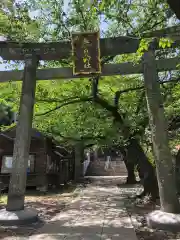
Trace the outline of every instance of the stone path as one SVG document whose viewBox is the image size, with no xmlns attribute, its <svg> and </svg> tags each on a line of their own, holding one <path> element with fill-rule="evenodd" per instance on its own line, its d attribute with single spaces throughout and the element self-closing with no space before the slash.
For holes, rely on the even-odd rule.
<svg viewBox="0 0 180 240">
<path fill-rule="evenodd" d="M 57 240 L 55 239 L 64 240 L 137 240 L 135 232 L 133 228 L 130 220 L 124 207 L 123 200 L 121 196 L 120 192 L 118 188 L 114 186 L 97 186 L 92 184 L 83 190 L 81 194 L 80 199 L 73 203 L 70 207 L 59 214 L 55 217 L 48 223 L 43 226 L 37 234 L 30 237 L 29 240 L 38 240 L 42 239 L 47 240 Z"/>
</svg>

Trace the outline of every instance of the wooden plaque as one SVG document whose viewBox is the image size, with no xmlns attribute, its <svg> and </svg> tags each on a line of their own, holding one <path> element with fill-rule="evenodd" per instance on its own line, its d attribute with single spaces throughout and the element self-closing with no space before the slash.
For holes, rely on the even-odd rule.
<svg viewBox="0 0 180 240">
<path fill-rule="evenodd" d="M 99 74 L 101 73 L 100 52 L 100 41 L 99 32 L 87 32 L 85 33 L 73 33 L 72 36 L 72 45 L 73 65 L 73 73 L 74 75 L 87 74 L 85 75 L 92 74 Z"/>
</svg>

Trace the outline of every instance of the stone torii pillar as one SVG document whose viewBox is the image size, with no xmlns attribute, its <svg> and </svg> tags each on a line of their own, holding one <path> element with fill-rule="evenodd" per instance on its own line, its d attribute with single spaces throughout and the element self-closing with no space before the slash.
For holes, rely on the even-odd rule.
<svg viewBox="0 0 180 240">
<path fill-rule="evenodd" d="M 161 95 L 160 86 L 155 58 L 155 54 L 153 44 L 152 44 L 147 52 L 144 53 L 143 61 L 144 79 L 145 88 L 147 105 L 150 122 L 152 137 L 153 146 L 155 157 L 156 166 L 156 170 L 159 188 L 160 195 L 161 211 L 155 211 L 151 213 L 147 216 L 147 221 L 149 226 L 153 228 L 165 230 L 174 230 L 180 228 L 180 206 L 176 190 L 176 183 L 174 174 L 172 158 L 168 142 L 168 138 L 167 123 L 165 116 L 162 97 Z"/>
<path fill-rule="evenodd" d="M 29 154 L 31 138 L 31 134 L 33 114 L 35 96 L 36 82 L 36 72 L 39 60 L 35 54 L 29 54 L 25 56 L 25 66 L 22 86 L 22 90 L 20 102 L 19 116 L 16 131 L 16 136 L 14 144 L 12 171 L 9 187 L 8 198 L 6 209 L 8 211 L 15 211 L 24 210 L 24 202 L 26 186 L 27 172 Z"/>
</svg>

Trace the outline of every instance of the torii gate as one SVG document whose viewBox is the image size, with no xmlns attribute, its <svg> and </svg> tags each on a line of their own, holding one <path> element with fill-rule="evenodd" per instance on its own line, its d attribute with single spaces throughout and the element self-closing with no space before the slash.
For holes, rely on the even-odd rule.
<svg viewBox="0 0 180 240">
<path fill-rule="evenodd" d="M 123 36 L 114 38 L 99 39 L 97 33 L 88 33 L 86 34 L 74 35 L 75 42 L 80 35 L 80 44 L 78 45 L 78 40 L 72 49 L 71 42 L 65 41 L 53 43 L 27 43 L 5 42 L 0 42 L 0 56 L 5 60 L 25 60 L 25 67 L 24 71 L 4 71 L 0 72 L 0 82 L 14 81 L 23 80 L 18 123 L 17 124 L 16 136 L 13 155 L 13 168 L 17 169 L 12 174 L 9 188 L 8 201 L 6 211 L 16 211 L 24 209 L 24 197 L 26 185 L 26 170 L 28 161 L 31 133 L 33 113 L 33 109 L 35 97 L 36 80 L 57 79 L 68 79 L 94 76 L 97 74 L 100 76 L 134 74 L 144 73 L 146 95 L 149 113 L 152 117 L 151 122 L 155 123 L 156 129 L 151 124 L 154 140 L 157 145 L 163 141 L 168 143 L 166 131 L 166 123 L 161 103 L 160 90 L 158 80 L 158 72 L 173 70 L 177 69 L 177 66 L 180 62 L 179 58 L 164 59 L 160 60 L 155 60 L 154 51 L 159 48 L 157 42 L 153 45 L 153 49 L 151 48 L 145 52 L 143 60 L 140 64 L 134 65 L 133 63 L 111 64 L 105 64 L 101 69 L 99 56 L 101 51 L 101 57 L 110 56 L 115 56 L 120 54 L 135 53 L 139 46 L 141 39 Z M 75 64 L 74 71 L 70 68 L 37 69 L 39 60 L 59 60 L 71 57 L 73 48 L 76 59 L 74 59 Z M 159 156 L 157 163 L 160 167 L 159 176 L 163 178 L 165 174 L 171 173 L 172 167 L 164 172 L 163 159 L 163 152 L 157 149 Z M 88 39 L 88 45 L 90 60 L 85 68 L 84 63 L 87 62 L 87 57 L 82 50 L 82 43 L 84 38 Z M 180 46 L 180 40 L 177 40 L 170 46 L 174 48 Z M 173 183 L 170 177 L 165 184 L 170 184 L 173 189 Z M 171 161 L 170 150 L 166 154 L 167 158 Z M 167 199 L 169 197 L 163 192 Z M 86 57 L 85 62 L 82 59 Z M 23 169 L 23 175 L 20 174 Z M 78 162 L 76 167 L 79 167 Z"/>
</svg>

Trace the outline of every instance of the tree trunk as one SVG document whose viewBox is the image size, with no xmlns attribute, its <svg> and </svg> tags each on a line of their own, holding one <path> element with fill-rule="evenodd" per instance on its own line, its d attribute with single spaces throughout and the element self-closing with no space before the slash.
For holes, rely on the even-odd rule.
<svg viewBox="0 0 180 240">
<path fill-rule="evenodd" d="M 137 167 L 137 169 L 140 179 L 144 178 L 143 177 L 141 173 L 140 172 L 139 166 L 136 165 L 134 159 L 131 159 L 127 157 L 127 149 L 124 148 L 126 147 L 118 147 L 118 151 L 123 157 L 123 159 L 122 159 L 124 162 L 127 170 L 128 176 L 126 182 L 126 184 L 134 184 L 139 183 L 136 180 L 135 171 L 135 167 Z"/>
<path fill-rule="evenodd" d="M 179 195 L 180 193 L 180 150 L 179 150 L 175 158 L 175 167 L 176 181 L 177 191 Z"/>
<path fill-rule="evenodd" d="M 144 189 L 143 193 L 139 196 L 151 195 L 153 201 L 157 199 L 159 195 L 158 190 L 158 186 L 156 177 L 155 173 L 155 169 L 149 161 L 142 147 L 141 147 L 139 143 L 136 139 L 132 139 L 129 141 L 129 145 L 127 147 L 127 154 L 128 160 L 134 163 L 134 165 L 138 165 L 139 167 L 139 173 Z"/>
<path fill-rule="evenodd" d="M 145 154 L 143 150 L 139 144 L 137 140 L 130 140 L 129 143 L 129 147 L 128 145 L 129 150 L 128 155 L 129 155 L 128 160 L 128 162 L 130 157 L 130 161 L 134 162 L 134 166 L 138 164 L 138 167 L 140 171 L 140 175 L 142 179 L 143 177 L 143 182 L 144 190 L 142 196 L 147 194 L 151 194 L 152 198 L 156 199 L 158 195 L 158 190 L 157 192 L 158 187 L 156 187 L 157 183 L 155 173 L 153 166 L 149 163 L 148 159 Z M 117 98 L 115 106 L 110 105 L 105 99 L 98 97 L 96 97 L 96 101 L 95 102 L 100 105 L 104 108 L 111 113 L 114 118 L 114 124 L 118 124 L 120 126 L 121 132 L 124 138 L 125 139 L 129 138 L 131 134 L 130 133 L 130 126 L 125 122 L 123 118 L 118 111 L 117 108 L 116 103 L 117 105 Z M 133 149 L 138 146 L 137 151 L 137 156 L 132 153 L 132 154 L 130 153 L 135 151 Z M 152 181 L 152 186 L 151 184 Z"/>
<path fill-rule="evenodd" d="M 156 167 L 157 176 L 159 188 L 160 199 L 161 205 L 161 209 L 166 212 L 175 213 L 180 213 L 180 207 L 177 195 L 175 176 L 173 166 L 172 158 L 168 143 L 168 136 L 167 125 L 165 117 L 159 82 L 157 69 L 156 67 L 154 51 L 150 50 L 144 54 L 144 80 L 145 84 L 146 96 L 151 129 L 152 133 L 152 137 L 153 147 L 155 155 Z"/>
<path fill-rule="evenodd" d="M 128 175 L 126 182 L 126 184 L 133 184 L 137 183 L 134 170 L 135 168 L 135 166 L 133 162 L 132 161 L 128 161 L 128 159 L 124 159 L 124 163 L 125 163 Z"/>
<path fill-rule="evenodd" d="M 74 172 L 74 179 L 76 182 L 80 181 L 83 176 L 83 169 L 84 153 L 84 147 L 83 143 L 80 142 L 76 144 L 75 149 L 75 160 L 74 169 L 75 167 Z"/>
</svg>

